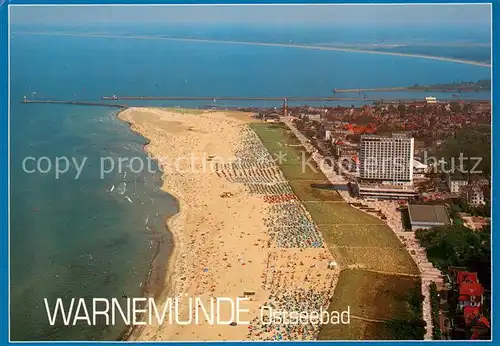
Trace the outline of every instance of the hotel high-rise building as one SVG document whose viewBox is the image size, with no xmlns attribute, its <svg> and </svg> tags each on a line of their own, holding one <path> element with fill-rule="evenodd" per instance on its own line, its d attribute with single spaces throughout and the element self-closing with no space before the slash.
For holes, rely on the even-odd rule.
<svg viewBox="0 0 500 346">
<path fill-rule="evenodd" d="M 359 178 L 363 180 L 370 180 L 390 183 L 395 185 L 402 184 L 411 184 L 413 181 L 413 166 L 414 144 L 414 139 L 404 134 L 393 134 L 392 137 L 385 137 L 373 135 L 363 135 L 361 139 L 359 160 L 360 164 Z"/>
</svg>

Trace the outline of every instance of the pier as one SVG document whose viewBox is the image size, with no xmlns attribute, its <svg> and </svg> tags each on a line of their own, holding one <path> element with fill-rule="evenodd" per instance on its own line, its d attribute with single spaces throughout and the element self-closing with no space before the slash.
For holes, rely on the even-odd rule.
<svg viewBox="0 0 500 346">
<path fill-rule="evenodd" d="M 117 104 L 106 103 L 102 102 L 103 103 L 95 102 L 76 101 L 46 100 L 32 100 L 24 99 L 20 102 L 23 103 L 33 103 L 42 104 L 40 103 L 47 104 L 63 104 L 74 105 L 95 106 L 105 107 L 120 108 L 127 108 L 128 106 L 129 105 Z"/>
<path fill-rule="evenodd" d="M 111 96 L 104 96 L 100 99 L 107 101 L 132 100 L 139 101 L 157 101 L 161 100 L 180 101 L 255 101 L 299 101 L 322 102 L 351 101 L 357 101 L 372 102 L 386 104 L 422 102 L 426 101 L 422 98 L 408 98 L 404 99 L 394 98 L 388 98 L 344 97 L 334 97 L 294 96 L 258 97 L 236 96 L 217 96 L 213 97 L 201 96 L 120 96 L 115 95 Z M 458 98 L 456 99 L 440 99 L 438 103 L 456 102 L 462 100 Z M 471 103 L 478 102 L 486 102 L 490 100 L 468 99 L 466 101 Z"/>
<path fill-rule="evenodd" d="M 291 96 L 261 97 L 231 96 L 218 96 L 214 97 L 196 96 L 152 96 L 104 96 L 100 99 L 108 101 L 127 100 L 142 100 L 147 101 L 164 100 L 187 101 L 281 101 L 285 100 L 292 101 L 312 101 L 316 102 L 321 101 L 327 102 L 344 101 L 370 101 L 374 102 L 378 101 L 382 101 L 385 99 L 379 98 L 349 97 L 350 98 L 332 97 Z M 396 102 L 401 100 L 392 100 Z"/>
<path fill-rule="evenodd" d="M 426 101 L 422 99 L 400 99 L 378 98 L 355 98 L 351 97 L 347 98 L 335 97 L 247 97 L 243 96 L 211 97 L 194 97 L 189 96 L 185 97 L 177 96 L 114 96 L 103 96 L 100 98 L 104 101 L 135 100 L 136 101 L 156 101 L 160 100 L 183 101 L 213 101 L 214 103 L 210 105 L 205 105 L 206 108 L 219 107 L 240 109 L 242 107 L 233 107 L 214 104 L 217 100 L 228 101 L 281 101 L 285 103 L 292 101 L 330 102 L 347 101 L 358 101 L 371 102 L 375 104 L 387 104 L 410 103 L 418 102 L 422 103 Z M 20 103 L 31 104 L 58 104 L 105 107 L 125 109 L 131 105 L 117 103 L 97 102 L 61 100 L 37 100 L 24 98 Z M 441 104 L 445 103 L 461 101 L 460 99 L 441 99 L 435 103 Z M 468 99 L 467 103 L 477 103 L 490 102 L 490 100 Z"/>
<path fill-rule="evenodd" d="M 366 92 L 384 92 L 405 91 L 423 91 L 425 90 L 420 90 L 414 89 L 407 87 L 388 87 L 384 88 L 365 88 L 351 89 L 341 89 L 335 88 L 333 89 L 333 93 L 354 93 L 359 92 L 357 93 Z"/>
</svg>

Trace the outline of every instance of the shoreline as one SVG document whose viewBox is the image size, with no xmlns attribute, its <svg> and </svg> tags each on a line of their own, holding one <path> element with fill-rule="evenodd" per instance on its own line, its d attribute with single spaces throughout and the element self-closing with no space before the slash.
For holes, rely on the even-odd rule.
<svg viewBox="0 0 500 346">
<path fill-rule="evenodd" d="M 191 42 L 210 43 L 234 44 L 278 47 L 284 47 L 306 49 L 311 49 L 331 51 L 350 52 L 355 52 L 365 54 L 376 54 L 383 55 L 425 59 L 466 64 L 483 67 L 491 68 L 492 64 L 479 61 L 470 60 L 447 57 L 427 55 L 423 54 L 401 53 L 380 51 L 367 49 L 363 49 L 340 47 L 333 47 L 317 45 L 295 44 L 273 43 L 255 42 L 219 40 L 203 39 L 166 37 L 155 36 L 133 35 L 128 36 L 107 34 L 88 34 L 52 32 L 15 32 L 12 34 L 31 35 L 66 36 L 87 37 L 121 38 L 132 39 L 163 40 Z"/>
<path fill-rule="evenodd" d="M 174 230 L 177 228 L 173 225 L 176 219 L 182 216 L 182 210 L 179 203 L 179 212 L 176 213 L 168 217 L 166 223 L 167 230 L 172 235 L 173 241 L 173 246 L 167 260 L 167 268 L 164 274 L 167 279 L 165 286 L 158 286 L 153 292 L 154 299 L 162 301 L 167 296 L 172 294 L 175 290 L 173 286 L 172 277 L 174 274 L 174 268 L 178 261 L 182 248 L 179 235 Z M 140 325 L 132 325 L 127 327 L 119 341 L 138 341 L 144 331 L 144 326 Z M 159 273 L 163 271 L 160 268 L 161 264 L 159 263 L 155 265 L 152 263 L 152 270 Z M 176 199 L 175 196 L 171 195 Z"/>
<path fill-rule="evenodd" d="M 172 192 L 163 190 L 163 176 L 160 177 L 162 191 L 167 193 L 175 200 L 179 211 L 164 218 L 164 222 L 165 230 L 172 236 L 172 247 L 166 260 L 167 268 L 166 272 L 162 272 L 161 268 L 164 264 L 163 260 L 158 263 L 160 253 L 165 245 L 163 237 L 154 240 L 155 244 L 154 254 L 151 260 L 148 272 L 143 282 L 141 295 L 144 297 L 152 296 L 156 299 L 161 299 L 173 291 L 171 285 L 168 280 L 166 285 L 157 285 L 152 281 L 156 274 L 163 274 L 166 278 L 170 277 L 174 270 L 174 264 L 176 263 L 180 253 L 182 244 L 179 240 L 179 236 L 175 231 L 174 222 L 183 212 L 180 201 Z M 128 124 L 130 131 L 144 138 L 146 142 L 143 146 L 143 150 L 145 154 L 155 161 L 158 166 L 163 171 L 164 168 L 158 160 L 147 148 L 152 141 L 134 128 L 134 123 L 121 116 L 121 113 L 128 109 L 128 107 L 117 112 L 116 116 L 118 120 Z M 117 339 L 117 341 L 130 341 L 137 340 L 140 336 L 144 328 L 140 325 L 130 325 L 125 327 Z"/>
</svg>

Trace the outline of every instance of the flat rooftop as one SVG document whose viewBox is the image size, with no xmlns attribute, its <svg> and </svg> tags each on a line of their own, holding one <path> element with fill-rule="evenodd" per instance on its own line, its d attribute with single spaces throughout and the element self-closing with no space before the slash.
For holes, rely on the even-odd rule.
<svg viewBox="0 0 500 346">
<path fill-rule="evenodd" d="M 450 222 L 447 211 L 444 205 L 414 205 L 410 204 L 408 208 L 411 223 L 440 224 L 449 225 Z"/>
</svg>

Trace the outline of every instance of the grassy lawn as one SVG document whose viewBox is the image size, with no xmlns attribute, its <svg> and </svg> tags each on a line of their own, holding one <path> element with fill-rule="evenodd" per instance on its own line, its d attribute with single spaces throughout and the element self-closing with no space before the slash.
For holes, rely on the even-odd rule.
<svg viewBox="0 0 500 346">
<path fill-rule="evenodd" d="M 412 317 L 412 313 L 408 301 L 408 295 L 410 290 L 420 283 L 420 279 L 412 277 L 390 275 L 359 270 L 345 270 L 341 272 L 339 281 L 333 298 L 330 305 L 329 310 L 343 311 L 350 307 L 350 314 L 353 315 L 376 320 L 389 320 L 397 318 L 403 319 Z"/>
<path fill-rule="evenodd" d="M 306 165 L 302 165 L 302 152 L 306 150 L 301 146 L 295 146 L 299 142 L 283 124 L 253 123 L 249 125 L 257 134 L 271 154 L 285 153 L 286 160 L 278 164 L 295 192 L 322 232 L 326 241 L 336 260 L 342 268 L 352 265 L 359 265 L 362 269 L 344 269 L 338 281 L 334 296 L 329 309 L 341 311 L 350 306 L 351 314 L 374 320 L 386 320 L 398 318 L 410 318 L 415 315 L 414 309 L 409 305 L 407 295 L 410 289 L 420 285 L 420 279 L 407 276 L 375 273 L 363 269 L 367 269 L 406 274 L 418 274 L 418 269 L 408 253 L 391 229 L 380 219 L 349 206 L 331 186 L 321 171 L 316 172 Z M 350 325 L 326 325 L 322 328 L 319 339 L 326 340 L 371 340 L 389 340 L 412 334 L 407 330 L 395 330 L 394 324 L 351 319 Z"/>
<path fill-rule="evenodd" d="M 282 146 L 284 147 L 276 146 L 275 150 L 269 150 L 274 158 L 279 159 L 278 164 L 283 165 L 294 165 L 302 168 L 302 163 L 305 157 L 307 159 L 307 155 L 305 151 L 300 152 L 293 148 Z M 310 173 L 304 167 L 304 174 Z"/>
<path fill-rule="evenodd" d="M 301 147 L 292 147 L 285 144 L 281 141 L 269 141 L 265 142 L 263 140 L 263 143 L 265 143 L 266 147 L 272 155 L 273 154 L 281 153 L 285 154 L 282 156 L 298 157 L 300 158 L 302 154 L 306 150 Z M 300 161 L 296 161 L 299 162 L 300 164 Z"/>
<path fill-rule="evenodd" d="M 346 325 L 341 324 L 337 325 L 329 325 L 323 328 L 319 336 L 318 340 L 394 340 L 412 340 L 403 337 L 401 329 L 397 331 L 398 327 L 385 322 L 374 322 L 356 319 L 351 319 L 350 324 Z"/>
<path fill-rule="evenodd" d="M 279 124 L 253 123 L 249 125 L 256 133 L 274 158 L 282 158 L 277 162 L 285 175 L 290 180 L 316 180 L 325 181 L 326 177 L 324 175 L 313 161 L 309 159 L 311 155 L 306 151 L 304 147 L 300 145 L 300 141 L 283 125 Z M 311 169 L 311 165 L 315 169 Z M 310 162 L 310 166 L 307 163 Z"/>
<path fill-rule="evenodd" d="M 395 237 L 389 227 L 381 224 L 382 225 L 322 225 L 321 228 L 323 233 L 329 242 L 338 246 L 354 246 L 365 247 L 398 248 L 403 247 L 402 243 Z"/>
<path fill-rule="evenodd" d="M 292 136 L 285 136 L 284 134 L 288 132 L 288 128 L 284 124 L 276 123 L 269 123 L 261 122 L 259 123 L 255 123 L 250 125 L 252 129 L 256 132 L 259 137 L 264 142 L 271 142 L 279 140 L 282 141 L 289 139 L 297 144 L 301 142 L 297 139 L 292 139 Z"/>
<path fill-rule="evenodd" d="M 346 265 L 352 265 L 359 266 L 360 268 L 383 271 L 396 273 L 407 274 L 407 273 L 418 274 L 418 270 L 414 262 L 404 248 L 366 248 L 344 247 L 337 250 L 342 256 Z"/>
<path fill-rule="evenodd" d="M 345 203 L 340 203 L 324 201 L 318 202 L 306 201 L 304 204 L 306 208 L 318 225 L 329 224 L 377 224 L 384 225 L 383 221 L 375 217 L 354 208 Z"/>
<path fill-rule="evenodd" d="M 342 198 L 339 194 L 327 180 L 291 180 L 290 184 L 295 193 L 301 201 L 342 201 Z"/>
<path fill-rule="evenodd" d="M 301 152 L 306 152 L 305 148 L 301 144 L 300 140 L 299 140 L 290 132 L 286 126 L 279 124 L 253 123 L 249 125 L 259 137 L 261 141 L 265 144 L 267 148 L 271 153 L 277 150 L 281 150 L 287 148 L 296 152 L 299 156 Z"/>
<path fill-rule="evenodd" d="M 351 319 L 350 323 L 346 325 L 341 324 L 337 325 L 328 325 L 323 327 L 319 336 L 318 340 L 395 340 L 391 331 L 386 324 L 387 323 L 372 322 L 356 319 Z"/>
<path fill-rule="evenodd" d="M 340 276 L 334 296 L 329 307 L 329 311 L 344 311 L 349 305 L 351 317 L 350 325 L 338 325 L 326 324 L 322 326 L 319 336 L 319 340 L 392 340 L 396 339 L 403 340 L 421 339 L 424 332 L 423 328 L 416 328 L 412 326 L 413 322 L 422 320 L 420 287 L 421 283 L 419 278 L 391 275 L 369 272 L 361 270 L 344 270 Z M 367 321 L 358 319 L 353 316 L 361 317 L 374 321 Z"/>
<path fill-rule="evenodd" d="M 325 177 L 321 172 L 315 173 L 311 171 L 305 171 L 300 165 L 288 164 L 280 164 L 280 168 L 286 176 L 288 180 L 292 181 L 297 180 L 304 180 L 308 181 L 313 180 L 323 181 Z"/>
</svg>

